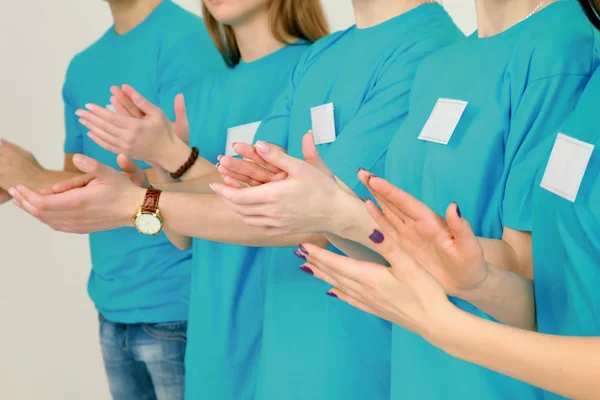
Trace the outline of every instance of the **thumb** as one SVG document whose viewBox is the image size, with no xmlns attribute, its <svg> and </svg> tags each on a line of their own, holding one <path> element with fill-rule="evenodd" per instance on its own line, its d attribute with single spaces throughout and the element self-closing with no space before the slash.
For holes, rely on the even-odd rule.
<svg viewBox="0 0 600 400">
<path fill-rule="evenodd" d="M 457 203 L 453 203 L 447 208 L 446 215 L 446 220 L 448 227 L 455 239 L 458 250 L 468 257 L 476 255 L 470 252 L 472 250 L 479 251 L 480 246 L 476 236 L 473 232 L 469 222 L 463 218 L 459 207 Z"/>
<path fill-rule="evenodd" d="M 293 171 L 301 166 L 302 161 L 290 156 L 280 147 L 263 141 L 258 141 L 255 145 L 258 154 L 266 161 L 274 166 L 279 168 L 289 174 L 293 173 Z"/>
<path fill-rule="evenodd" d="M 123 172 L 128 173 L 132 173 L 136 172 L 136 168 L 137 166 L 130 157 L 127 156 L 122 154 L 117 155 L 117 163 L 119 167 Z"/>
<path fill-rule="evenodd" d="M 115 176 L 119 177 L 120 175 L 116 170 L 103 164 L 96 160 L 92 158 L 85 156 L 81 154 L 75 154 L 73 157 L 73 162 L 76 167 L 82 172 L 94 175 L 97 179 L 104 180 Z"/>
<path fill-rule="evenodd" d="M 323 161 L 319 154 L 314 140 L 314 136 L 312 131 L 308 131 L 303 137 L 302 146 L 303 154 L 304 158 L 307 162 L 320 170 L 329 176 L 334 177 L 334 175 L 332 172 Z"/>
<path fill-rule="evenodd" d="M 147 177 L 146 172 L 133 161 L 130 157 L 121 154 L 117 156 L 117 163 L 123 172 L 132 182 L 138 186 L 144 187 L 148 187 L 148 181 Z"/>
<path fill-rule="evenodd" d="M 133 102 L 144 114 L 149 115 L 157 115 L 162 111 L 158 107 L 154 106 L 151 102 L 146 99 L 138 92 L 129 85 L 123 85 L 122 88 L 123 92 L 129 96 Z"/>
<path fill-rule="evenodd" d="M 180 93 L 176 96 L 174 105 L 175 117 L 174 131 L 176 135 L 186 143 L 189 143 L 189 125 L 184 95 Z"/>
</svg>

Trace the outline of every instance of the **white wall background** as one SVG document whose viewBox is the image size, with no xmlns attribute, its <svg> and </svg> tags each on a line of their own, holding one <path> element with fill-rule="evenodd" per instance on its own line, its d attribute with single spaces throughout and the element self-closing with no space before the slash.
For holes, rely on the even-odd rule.
<svg viewBox="0 0 600 400">
<path fill-rule="evenodd" d="M 9 204 L 0 207 L 0 400 L 103 400 L 109 398 L 98 346 L 96 314 L 86 292 L 86 282 L 89 271 L 89 254 L 86 237 L 55 233 Z M 98 38 L 111 23 L 108 7 L 104 2 L 97 0 L 14 1 L 2 0 L 0 6 L 0 118 L 2 124 L 0 135 L 32 151 L 47 168 L 62 169 L 63 113 L 61 98 L 61 88 L 66 68 L 72 56 Z M 323 0 L 334 30 L 342 29 L 354 23 L 350 0 Z M 476 27 L 472 0 L 445 0 L 445 5 L 462 29 L 470 33 Z M 199 12 L 199 0 L 175 0 L 193 12 Z"/>
</svg>

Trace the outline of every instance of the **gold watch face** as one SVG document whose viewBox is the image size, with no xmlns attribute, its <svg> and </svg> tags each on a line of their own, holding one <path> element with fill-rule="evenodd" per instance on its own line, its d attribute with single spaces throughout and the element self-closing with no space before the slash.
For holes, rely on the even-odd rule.
<svg viewBox="0 0 600 400">
<path fill-rule="evenodd" d="M 156 215 L 152 213 L 146 212 L 142 212 L 136 216 L 134 222 L 135 226 L 140 233 L 148 235 L 155 235 L 159 233 L 162 229 L 162 222 L 160 218 Z"/>
</svg>

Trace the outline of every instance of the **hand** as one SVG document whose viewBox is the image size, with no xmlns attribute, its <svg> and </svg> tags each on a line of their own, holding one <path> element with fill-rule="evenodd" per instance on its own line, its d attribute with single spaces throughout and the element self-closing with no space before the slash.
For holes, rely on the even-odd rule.
<svg viewBox="0 0 600 400">
<path fill-rule="evenodd" d="M 5 203 L 11 200 L 12 198 L 8 192 L 8 191 L 5 190 L 0 188 L 0 205 Z"/>
<path fill-rule="evenodd" d="M 29 181 L 35 181 L 40 173 L 44 171 L 42 167 L 31 153 L 12 143 L 5 139 L 0 139 L 0 188 L 6 190 L 13 186 Z"/>
<path fill-rule="evenodd" d="M 124 86 L 123 94 L 130 96 L 132 102 L 144 116 L 137 117 L 122 115 L 128 113 L 138 115 L 130 106 L 119 106 L 119 102 L 115 95 L 111 101 L 118 113 L 113 112 L 93 104 L 86 105 L 89 111 L 79 110 L 75 113 L 80 117 L 80 122 L 91 131 L 87 135 L 99 145 L 109 151 L 141 160 L 158 164 L 169 170 L 176 170 L 189 157 L 189 147 L 176 135 L 178 134 L 189 140 L 189 126 L 186 115 L 184 100 L 182 94 L 176 97 L 177 124 L 174 126 L 161 109 L 153 105 L 130 87 Z"/>
<path fill-rule="evenodd" d="M 73 157 L 74 165 L 83 172 L 94 177 L 85 186 L 71 189 L 64 192 L 60 191 L 61 182 L 51 189 L 56 193 L 38 194 L 22 184 L 9 190 L 16 205 L 55 230 L 76 233 L 85 233 L 108 230 L 126 226 L 132 226 L 132 217 L 144 198 L 145 190 L 134 185 L 129 179 L 119 172 L 88 157 L 78 154 Z M 82 176 L 77 178 L 90 180 L 89 176 Z"/>
<path fill-rule="evenodd" d="M 401 326 L 427 339 L 437 330 L 442 320 L 451 317 L 451 312 L 454 307 L 448 300 L 443 288 L 433 276 L 395 246 L 387 246 L 383 252 L 392 266 L 388 268 L 378 264 L 354 260 L 331 252 L 311 244 L 304 244 L 295 253 L 306 258 L 307 263 L 300 268 L 335 287 L 326 294 L 335 297 L 361 310 L 378 316 Z"/>
<path fill-rule="evenodd" d="M 417 262 L 440 282 L 449 295 L 469 300 L 469 295 L 479 288 L 487 278 L 489 270 L 483 254 L 483 250 L 467 221 L 462 218 L 457 204 L 453 203 L 447 208 L 446 221 L 416 199 L 383 179 L 374 176 L 365 171 L 359 171 L 359 178 L 368 188 L 382 207 L 383 213 L 371 200 L 367 201 L 367 209 L 376 222 L 382 229 L 381 235 L 382 245 L 375 245 L 373 249 L 385 257 L 380 251 L 385 241 L 397 243 L 402 250 Z"/>
<path fill-rule="evenodd" d="M 281 149 L 259 141 L 256 146 L 258 153 L 268 163 L 287 173 L 287 178 L 259 186 L 239 189 L 216 183 L 210 186 L 248 225 L 263 228 L 265 234 L 274 235 L 283 235 L 297 233 L 338 231 L 332 226 L 345 218 L 337 218 L 339 211 L 345 209 L 339 205 L 345 203 L 350 196 L 337 182 L 331 171 L 327 168 L 319 156 L 315 146 L 311 132 L 303 138 L 303 151 L 306 162 L 289 156 Z"/>
<path fill-rule="evenodd" d="M 221 174 L 225 183 L 236 188 L 242 188 L 244 184 L 250 186 L 258 186 L 265 183 L 280 181 L 287 178 L 287 173 L 279 168 L 266 161 L 257 151 L 257 147 L 238 142 L 233 144 L 233 148 L 236 153 L 244 157 L 244 159 L 240 159 L 228 156 L 219 156 L 218 170 Z"/>
</svg>

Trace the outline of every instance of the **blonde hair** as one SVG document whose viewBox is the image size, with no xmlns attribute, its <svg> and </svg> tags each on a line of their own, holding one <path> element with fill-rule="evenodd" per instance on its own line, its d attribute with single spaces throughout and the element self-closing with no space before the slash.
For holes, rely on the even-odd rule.
<svg viewBox="0 0 600 400">
<path fill-rule="evenodd" d="M 272 0 L 269 9 L 269 17 L 272 32 L 276 39 L 289 45 L 289 37 L 298 38 L 313 42 L 329 34 L 329 27 L 320 0 Z M 214 43 L 228 65 L 233 67 L 239 63 L 241 56 L 232 26 L 219 23 L 211 14 L 203 1 L 203 14 L 206 27 Z"/>
</svg>

